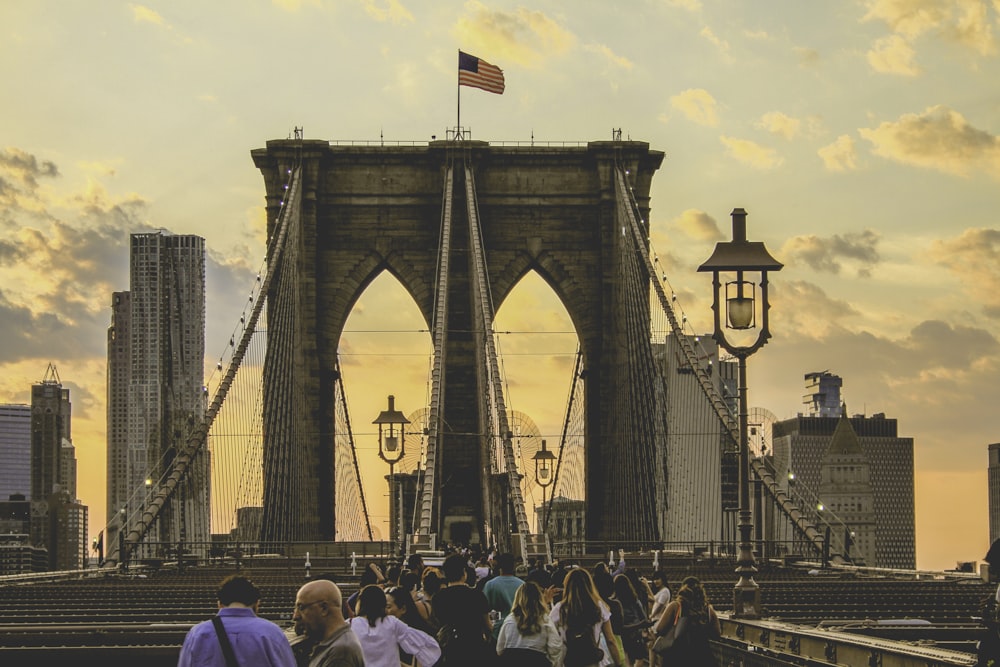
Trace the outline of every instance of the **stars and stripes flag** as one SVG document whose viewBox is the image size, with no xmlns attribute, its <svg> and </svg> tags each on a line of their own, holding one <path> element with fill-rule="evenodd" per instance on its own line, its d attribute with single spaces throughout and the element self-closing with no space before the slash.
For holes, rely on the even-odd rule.
<svg viewBox="0 0 1000 667">
<path fill-rule="evenodd" d="M 459 51 L 459 61 L 458 65 L 459 85 L 474 87 L 493 93 L 500 94 L 504 93 L 505 85 L 503 70 L 475 56 Z"/>
</svg>

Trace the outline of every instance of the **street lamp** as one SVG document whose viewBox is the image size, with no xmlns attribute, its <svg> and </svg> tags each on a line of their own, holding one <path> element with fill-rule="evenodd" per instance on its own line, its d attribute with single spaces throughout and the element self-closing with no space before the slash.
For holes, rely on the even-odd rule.
<svg viewBox="0 0 1000 667">
<path fill-rule="evenodd" d="M 541 448 L 533 457 L 535 469 L 535 480 L 542 490 L 542 505 L 543 511 L 542 530 L 543 534 L 547 529 L 547 525 L 548 511 L 545 503 L 546 489 L 554 483 L 554 476 L 553 463 L 557 457 L 546 448 L 546 440 L 541 440 Z"/>
<path fill-rule="evenodd" d="M 143 504 L 143 509 L 142 516 L 144 522 L 145 520 L 146 509 L 148 504 L 153 481 L 150 476 L 145 479 L 145 494 Z M 148 557 L 148 552 L 146 547 L 149 542 L 149 537 L 148 532 L 144 537 L 142 548 L 142 553 L 143 557 Z"/>
<path fill-rule="evenodd" d="M 749 484 L 749 457 L 746 358 L 762 347 L 771 336 L 768 326 L 768 271 L 780 271 L 783 265 L 772 257 L 761 242 L 746 241 L 746 210 L 737 207 L 732 212 L 733 241 L 718 243 L 711 257 L 698 268 L 698 272 L 712 272 L 713 278 L 714 341 L 738 359 L 739 436 L 739 513 L 740 551 L 736 568 L 739 578 L 734 590 L 734 617 L 757 618 L 761 612 L 759 587 L 752 576 L 756 571 L 751 540 L 753 527 L 751 518 Z M 727 338 L 726 330 L 751 331 L 758 328 L 756 339 L 749 337 L 744 345 L 735 344 Z M 725 326 L 722 319 L 721 299 L 725 299 Z M 759 304 L 756 297 L 758 285 L 760 289 Z M 726 274 L 723 284 L 722 272 Z"/>
<path fill-rule="evenodd" d="M 405 425 L 411 422 L 394 407 L 394 395 L 388 395 L 388 409 L 383 411 L 372 423 L 379 426 L 379 456 L 389 464 L 390 470 L 389 483 L 390 497 L 389 508 L 390 542 L 392 553 L 396 555 L 396 535 L 401 535 L 402 531 L 396 526 L 394 516 L 402 512 L 394 512 L 395 497 L 394 492 L 394 465 L 400 461 L 404 455 Z"/>
</svg>

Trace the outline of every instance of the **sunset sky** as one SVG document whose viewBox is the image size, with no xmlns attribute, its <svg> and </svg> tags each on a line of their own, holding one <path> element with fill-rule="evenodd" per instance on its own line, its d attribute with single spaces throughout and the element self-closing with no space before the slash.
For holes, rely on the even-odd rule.
<svg viewBox="0 0 1000 667">
<path fill-rule="evenodd" d="M 503 68 L 507 81 L 503 96 L 463 87 L 460 122 L 480 141 L 610 141 L 613 127 L 667 155 L 651 186 L 652 241 L 691 325 L 704 332 L 710 327 L 710 278 L 694 270 L 730 232 L 729 211 L 747 208 L 749 238 L 763 241 L 786 268 L 773 277 L 772 342 L 749 361 L 750 403 L 788 419 L 802 410 L 803 374 L 826 369 L 843 377 L 848 411 L 898 418 L 900 435 L 915 438 L 918 567 L 940 568 L 983 557 L 988 546 L 986 475 L 988 442 L 999 441 L 1000 199 L 1000 0 L 845 0 L 841 2 L 670 0 L 595 1 L 235 0 L 148 2 L 9 0 L 0 4 L 0 75 L 5 91 L 0 117 L 0 402 L 26 402 L 51 361 L 72 393 L 74 438 L 80 467 L 79 496 L 91 508 L 93 534 L 104 524 L 106 335 L 112 291 L 128 289 L 128 234 L 156 229 L 203 235 L 209 248 L 207 366 L 223 352 L 263 257 L 264 185 L 248 153 L 302 126 L 307 139 L 425 142 L 456 125 L 457 50 L 461 49 Z M 386 492 L 369 424 L 393 392 L 399 409 L 413 411 L 425 403 L 428 336 L 413 304 L 389 278 L 377 280 L 350 318 L 342 352 L 368 495 L 381 499 Z M 565 311 L 541 280 L 530 277 L 498 313 L 497 329 L 540 333 L 501 336 L 513 408 L 532 413 L 544 433 L 555 438 L 565 404 L 575 339 Z"/>
</svg>

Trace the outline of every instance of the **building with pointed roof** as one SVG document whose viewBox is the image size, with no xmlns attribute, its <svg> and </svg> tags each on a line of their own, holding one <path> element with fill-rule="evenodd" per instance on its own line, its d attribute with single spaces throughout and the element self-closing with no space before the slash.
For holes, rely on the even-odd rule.
<svg viewBox="0 0 1000 667">
<path fill-rule="evenodd" d="M 844 405 L 821 465 L 821 476 L 819 495 L 825 507 L 825 512 L 832 512 L 847 528 L 848 533 L 843 536 L 847 558 L 856 564 L 873 565 L 876 561 L 876 549 L 877 539 L 873 489 L 871 483 L 871 468 L 868 458 L 861 447 L 860 441 L 849 419 Z"/>
</svg>

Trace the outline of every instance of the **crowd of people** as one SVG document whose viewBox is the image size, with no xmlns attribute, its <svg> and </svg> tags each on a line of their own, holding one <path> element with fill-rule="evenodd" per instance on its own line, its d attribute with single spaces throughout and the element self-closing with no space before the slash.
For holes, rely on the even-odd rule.
<svg viewBox="0 0 1000 667">
<path fill-rule="evenodd" d="M 426 567 L 418 554 L 410 557 L 405 564 L 384 568 L 372 561 L 362 570 L 357 591 L 345 599 L 332 577 L 319 576 L 299 588 L 293 607 L 292 627 L 285 631 L 256 615 L 261 595 L 254 584 L 241 574 L 224 579 L 218 591 L 219 615 L 191 629 L 180 652 L 179 667 L 257 665 L 288 667 L 503 667 L 511 664 L 520 667 L 669 667 L 652 648 L 656 637 L 675 632 L 684 618 L 684 652 L 669 662 L 697 667 L 716 665 L 708 642 L 719 635 L 719 621 L 698 579 L 688 576 L 673 596 L 664 571 L 655 571 L 648 580 L 626 564 L 623 553 L 613 570 L 604 562 L 589 569 L 569 565 L 523 562 L 506 552 L 476 559 L 467 552 L 453 552 L 437 567 Z"/>
</svg>

